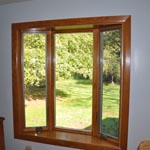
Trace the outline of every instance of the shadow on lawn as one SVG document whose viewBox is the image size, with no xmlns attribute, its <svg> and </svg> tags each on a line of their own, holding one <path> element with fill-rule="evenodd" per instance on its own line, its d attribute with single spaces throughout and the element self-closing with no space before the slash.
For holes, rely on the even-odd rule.
<svg viewBox="0 0 150 150">
<path fill-rule="evenodd" d="M 66 94 L 68 93 L 63 91 L 64 90 L 56 89 L 56 96 L 65 97 L 70 97 L 70 94 Z"/>
<path fill-rule="evenodd" d="M 33 100 L 37 98 L 40 99 L 41 97 L 41 99 L 46 97 L 46 87 L 37 87 L 33 86 L 35 87 L 31 87 L 27 89 L 26 90 L 26 96 L 28 97 L 32 97 Z M 69 96 L 71 95 L 66 92 L 62 90 L 58 89 L 56 89 L 56 96 L 65 97 L 71 97 Z"/>
<path fill-rule="evenodd" d="M 118 137 L 119 133 L 119 125 L 118 127 L 119 123 L 119 119 L 117 118 L 106 118 L 102 120 L 102 127 L 101 132 L 104 134 L 109 135 L 114 137 Z M 85 130 L 91 130 L 92 126 L 91 128 L 91 125 L 85 128 L 83 129 Z"/>
<path fill-rule="evenodd" d="M 77 80 L 76 83 L 77 84 L 90 85 L 92 85 L 92 80 Z"/>
</svg>

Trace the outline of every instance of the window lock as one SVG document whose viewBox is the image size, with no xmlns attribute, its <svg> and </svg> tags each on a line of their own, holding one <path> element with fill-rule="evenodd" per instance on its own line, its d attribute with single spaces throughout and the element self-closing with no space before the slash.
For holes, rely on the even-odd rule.
<svg viewBox="0 0 150 150">
<path fill-rule="evenodd" d="M 35 127 L 35 136 L 36 136 L 41 133 L 42 129 L 42 127 Z"/>
</svg>

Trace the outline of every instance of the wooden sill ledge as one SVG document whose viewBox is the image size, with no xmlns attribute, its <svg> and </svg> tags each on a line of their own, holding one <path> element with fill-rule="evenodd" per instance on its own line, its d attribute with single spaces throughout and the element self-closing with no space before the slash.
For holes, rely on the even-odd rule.
<svg viewBox="0 0 150 150">
<path fill-rule="evenodd" d="M 121 148 L 115 144 L 112 143 L 106 140 L 105 140 L 90 136 L 91 135 L 86 135 L 71 133 L 62 132 L 58 131 L 49 131 L 51 132 L 46 131 L 42 131 L 40 134 L 36 135 L 35 136 L 35 132 L 26 132 L 23 134 L 17 136 L 14 138 L 20 139 L 37 142 L 42 143 L 55 145 L 67 147 L 76 148 L 87 150 L 121 150 Z"/>
</svg>

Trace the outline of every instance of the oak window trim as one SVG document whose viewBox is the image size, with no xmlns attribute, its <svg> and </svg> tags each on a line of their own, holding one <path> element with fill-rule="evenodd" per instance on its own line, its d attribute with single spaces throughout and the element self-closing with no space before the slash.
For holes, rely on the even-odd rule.
<svg viewBox="0 0 150 150">
<path fill-rule="evenodd" d="M 72 147 L 88 149 L 94 148 L 95 149 L 117 149 L 126 150 L 127 148 L 128 126 L 129 104 L 130 79 L 130 48 L 131 34 L 131 16 L 111 16 L 109 17 L 97 17 L 87 18 L 65 19 L 59 20 L 41 21 L 21 23 L 16 23 L 12 24 L 12 83 L 13 97 L 14 131 L 14 138 L 22 139 L 50 144 L 65 146 Z M 22 67 L 22 63 L 21 56 L 22 58 L 21 49 L 22 49 L 21 32 L 24 30 L 32 29 L 38 32 L 36 29 L 48 32 L 48 38 L 52 39 L 47 41 L 52 41 L 47 45 L 49 45 L 48 49 L 54 49 L 53 41 L 53 37 L 52 35 L 55 31 L 54 27 L 59 27 L 76 25 L 77 26 L 84 25 L 92 24 L 95 28 L 100 25 L 121 25 L 122 31 L 122 39 L 123 43 L 122 50 L 123 48 L 122 61 L 123 59 L 122 66 L 122 71 L 123 75 L 121 92 L 120 117 L 121 118 L 120 123 L 120 131 L 119 139 L 117 143 L 113 144 L 108 141 L 104 140 L 97 136 L 98 126 L 93 128 L 93 136 L 81 134 L 77 132 L 73 134 L 76 137 L 74 138 L 71 133 L 55 131 L 53 130 L 54 128 L 53 124 L 48 124 L 48 128 L 46 128 L 41 135 L 35 136 L 32 129 L 24 129 L 24 113 L 22 109 L 24 105 L 23 102 L 23 98 L 22 85 L 19 83 L 22 83 L 21 73 Z M 81 135 L 83 139 L 89 139 L 89 143 L 86 143 L 86 140 L 80 141 L 74 139 L 80 137 Z M 94 29 L 94 34 L 98 34 L 100 29 Z M 94 124 L 97 116 L 93 115 L 93 122 Z M 53 114 L 48 116 L 48 120 L 53 118 Z M 49 51 L 48 55 L 51 56 L 54 51 Z M 62 30 L 55 32 L 65 32 L 63 28 Z M 100 48 L 100 45 L 94 44 L 98 46 L 94 48 Z M 54 69 L 52 65 L 47 68 Z M 48 104 L 49 106 L 54 105 L 51 100 L 51 104 Z M 98 107 L 96 106 L 96 110 L 93 110 L 98 112 Z M 97 42 L 98 39 L 95 38 L 94 42 Z M 50 136 L 46 135 L 51 133 L 53 134 Z M 57 135 L 61 136 L 56 138 L 56 134 Z M 51 63 L 54 60 L 50 59 Z M 51 84 L 53 82 L 47 81 Z M 72 29 L 69 30 L 72 32 Z M 94 102 L 93 105 L 96 105 Z"/>
</svg>

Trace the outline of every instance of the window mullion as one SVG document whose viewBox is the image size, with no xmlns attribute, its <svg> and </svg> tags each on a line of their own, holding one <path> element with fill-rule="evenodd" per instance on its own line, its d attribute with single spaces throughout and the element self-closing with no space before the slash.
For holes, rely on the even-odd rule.
<svg viewBox="0 0 150 150">
<path fill-rule="evenodd" d="M 97 136 L 99 135 L 98 130 L 99 132 L 99 98 L 100 92 L 99 94 L 100 90 L 100 77 L 99 79 L 100 73 L 100 66 L 99 68 L 100 62 L 100 36 L 99 32 L 100 33 L 99 29 L 93 29 L 93 46 L 94 44 L 93 49 L 94 47 L 93 52 L 94 50 L 93 57 L 93 67 L 94 65 L 93 70 L 93 108 L 92 113 L 93 111 L 92 118 L 92 130 L 93 136 Z"/>
<path fill-rule="evenodd" d="M 53 130 L 54 128 L 55 121 L 54 112 L 54 36 L 53 31 L 48 31 L 47 34 L 47 57 L 46 55 L 47 63 L 47 123 L 49 130 Z"/>
</svg>

